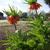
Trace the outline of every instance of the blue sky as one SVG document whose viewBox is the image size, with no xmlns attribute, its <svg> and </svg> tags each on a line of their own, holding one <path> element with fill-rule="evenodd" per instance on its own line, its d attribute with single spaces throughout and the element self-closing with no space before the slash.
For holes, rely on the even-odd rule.
<svg viewBox="0 0 50 50">
<path fill-rule="evenodd" d="M 26 3 L 25 5 L 23 1 L 25 0 L 12 0 L 14 1 L 10 0 L 0 0 L 0 11 L 4 10 L 2 9 L 7 9 L 8 8 L 8 4 L 13 5 L 18 8 L 18 9 L 24 11 L 22 12 L 27 12 L 28 8 L 28 5 Z M 40 13 L 40 9 L 42 11 L 48 12 L 49 10 L 49 9 L 48 5 L 44 4 L 44 0 L 38 0 L 38 4 L 39 3 L 43 6 L 38 10 Z"/>
</svg>

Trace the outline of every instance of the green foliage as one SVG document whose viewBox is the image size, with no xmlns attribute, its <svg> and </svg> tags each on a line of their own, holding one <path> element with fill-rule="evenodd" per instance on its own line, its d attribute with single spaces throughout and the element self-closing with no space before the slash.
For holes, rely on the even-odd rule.
<svg viewBox="0 0 50 50">
<path fill-rule="evenodd" d="M 44 24 L 44 18 L 41 18 L 44 16 L 40 17 L 42 16 L 40 14 L 37 18 L 32 21 L 29 21 L 29 28 L 28 26 L 29 30 L 25 32 L 23 32 L 20 30 L 16 33 L 9 33 L 7 39 L 8 37 L 7 43 L 3 44 L 4 45 L 8 45 L 8 48 L 5 50 L 42 50 L 48 45 L 49 39 L 50 33 L 49 35 L 50 31 L 48 30 L 48 26 Z"/>
<path fill-rule="evenodd" d="M 26 20 L 27 21 L 33 21 L 33 18 L 30 16 L 28 16 Z"/>
<path fill-rule="evenodd" d="M 50 26 L 50 22 L 49 20 L 47 24 L 48 26 L 49 28 Z"/>
<path fill-rule="evenodd" d="M 35 2 L 37 2 L 37 0 L 26 0 L 24 1 L 28 4 L 31 4 Z"/>
</svg>

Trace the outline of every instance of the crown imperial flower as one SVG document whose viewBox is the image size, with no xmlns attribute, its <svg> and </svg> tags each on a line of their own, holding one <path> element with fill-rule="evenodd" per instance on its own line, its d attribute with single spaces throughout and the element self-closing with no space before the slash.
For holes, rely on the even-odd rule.
<svg viewBox="0 0 50 50">
<path fill-rule="evenodd" d="M 37 9 L 40 8 L 42 6 L 38 3 L 34 3 L 30 5 L 29 9 L 35 10 L 39 10 Z"/>
</svg>

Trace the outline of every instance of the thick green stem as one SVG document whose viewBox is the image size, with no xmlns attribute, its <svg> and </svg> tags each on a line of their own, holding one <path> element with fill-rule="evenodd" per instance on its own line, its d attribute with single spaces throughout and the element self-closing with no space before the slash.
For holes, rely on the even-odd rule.
<svg viewBox="0 0 50 50">
<path fill-rule="evenodd" d="M 14 24 L 15 30 L 17 30 L 16 25 L 17 24 Z"/>
<path fill-rule="evenodd" d="M 38 15 L 37 9 L 36 11 L 35 9 L 36 13 L 36 16 L 35 17 L 39 16 Z"/>
</svg>

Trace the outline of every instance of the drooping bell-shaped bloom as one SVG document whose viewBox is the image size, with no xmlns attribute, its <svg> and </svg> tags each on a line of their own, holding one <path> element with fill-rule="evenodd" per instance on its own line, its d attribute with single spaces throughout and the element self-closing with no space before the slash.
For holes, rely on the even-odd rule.
<svg viewBox="0 0 50 50">
<path fill-rule="evenodd" d="M 38 10 L 39 7 L 40 9 L 41 5 L 42 4 L 37 3 L 33 3 L 31 4 L 29 9 L 34 10 Z"/>
<path fill-rule="evenodd" d="M 8 16 L 10 17 L 7 18 L 9 23 L 12 24 L 18 23 L 16 22 L 19 21 L 19 17 Z"/>
</svg>

